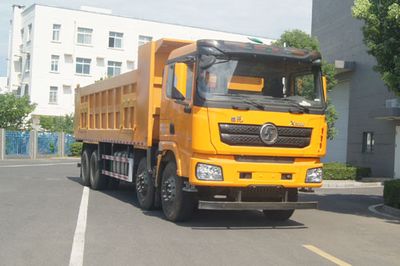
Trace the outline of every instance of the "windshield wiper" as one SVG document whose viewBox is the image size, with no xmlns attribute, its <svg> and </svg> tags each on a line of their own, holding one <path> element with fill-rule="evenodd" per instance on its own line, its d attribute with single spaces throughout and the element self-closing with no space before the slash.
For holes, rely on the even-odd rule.
<svg viewBox="0 0 400 266">
<path fill-rule="evenodd" d="M 248 104 L 254 107 L 255 107 L 260 110 L 265 110 L 265 107 L 261 104 L 255 101 L 251 100 L 248 98 L 241 95 L 235 95 L 234 97 L 240 98 L 243 102 Z M 235 109 L 245 109 L 240 107 L 236 105 L 232 105 L 232 108 Z M 244 110 L 248 110 L 250 108 L 248 108 Z"/>
<path fill-rule="evenodd" d="M 282 98 L 282 100 L 289 102 L 290 102 L 291 106 L 297 108 L 295 109 L 290 108 L 289 111 L 289 112 L 294 113 L 309 113 L 309 108 L 303 105 L 302 105 L 297 101 L 292 99 Z"/>
</svg>

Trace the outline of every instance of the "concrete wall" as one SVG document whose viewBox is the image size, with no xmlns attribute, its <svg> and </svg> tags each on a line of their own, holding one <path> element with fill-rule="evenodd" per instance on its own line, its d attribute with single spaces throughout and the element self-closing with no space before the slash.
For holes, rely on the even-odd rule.
<svg viewBox="0 0 400 266">
<path fill-rule="evenodd" d="M 335 89 L 328 93 L 328 97 L 335 105 L 337 113 L 339 114 L 335 126 L 337 133 L 334 140 L 328 140 L 327 147 L 327 154 L 323 160 L 326 162 L 339 162 L 346 163 L 347 159 L 348 126 L 349 108 L 349 99 L 350 85 L 348 79 L 342 79 L 335 88 Z"/>
<path fill-rule="evenodd" d="M 395 129 L 394 122 L 373 119 L 375 110 L 385 107 L 385 99 L 394 98 L 393 94 L 389 93 L 382 81 L 379 74 L 372 69 L 376 62 L 374 58 L 367 54 L 365 45 L 363 43 L 363 37 L 361 29 L 363 23 L 351 17 L 351 12 L 352 0 L 313 0 L 312 34 L 318 38 L 321 44 L 321 48 L 324 58 L 331 62 L 338 60 L 354 61 L 356 64 L 356 68 L 349 77 L 350 90 L 349 97 L 348 134 L 347 162 L 355 165 L 364 166 L 368 166 L 372 168 L 372 174 L 376 176 L 393 176 L 394 162 Z M 370 131 L 374 132 L 375 140 L 374 152 L 369 154 L 362 153 L 362 137 L 364 131 Z M 338 115 L 348 115 L 344 113 Z"/>
</svg>

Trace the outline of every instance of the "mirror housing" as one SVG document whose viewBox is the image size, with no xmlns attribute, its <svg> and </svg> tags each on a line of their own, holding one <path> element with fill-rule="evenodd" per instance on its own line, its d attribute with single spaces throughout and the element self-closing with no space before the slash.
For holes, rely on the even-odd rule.
<svg viewBox="0 0 400 266">
<path fill-rule="evenodd" d="M 324 97 L 325 102 L 326 102 L 328 98 L 327 95 L 327 80 L 326 76 L 322 76 L 322 82 Z"/>
</svg>

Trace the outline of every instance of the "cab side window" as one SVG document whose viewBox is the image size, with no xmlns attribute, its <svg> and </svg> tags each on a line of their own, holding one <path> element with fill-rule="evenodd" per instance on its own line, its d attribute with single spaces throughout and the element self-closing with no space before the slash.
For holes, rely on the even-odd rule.
<svg viewBox="0 0 400 266">
<path fill-rule="evenodd" d="M 167 80 L 166 95 L 168 98 L 172 98 L 172 88 L 175 84 L 174 73 L 174 68 L 175 64 L 171 64 L 167 66 Z"/>
<path fill-rule="evenodd" d="M 166 95 L 168 98 L 175 99 L 183 101 L 189 101 L 192 99 L 193 77 L 193 73 L 194 63 L 175 63 L 167 66 L 167 82 Z"/>
<path fill-rule="evenodd" d="M 194 63 L 188 63 L 187 66 L 186 83 L 186 100 L 190 101 L 192 98 L 193 79 L 193 77 Z"/>
</svg>

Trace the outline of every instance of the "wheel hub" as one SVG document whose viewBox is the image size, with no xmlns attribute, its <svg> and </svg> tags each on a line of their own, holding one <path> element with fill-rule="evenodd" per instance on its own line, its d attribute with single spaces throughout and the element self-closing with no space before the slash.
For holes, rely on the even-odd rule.
<svg viewBox="0 0 400 266">
<path fill-rule="evenodd" d="M 145 195 L 147 193 L 148 187 L 148 183 L 149 185 L 148 179 L 149 179 L 147 174 L 145 173 L 147 172 L 143 172 L 137 176 L 138 180 L 136 182 L 136 188 L 137 192 L 138 192 Z"/>
<path fill-rule="evenodd" d="M 175 179 L 171 176 L 163 183 L 162 190 L 162 197 L 164 201 L 169 202 L 174 201 L 176 196 L 176 183 Z"/>
</svg>

